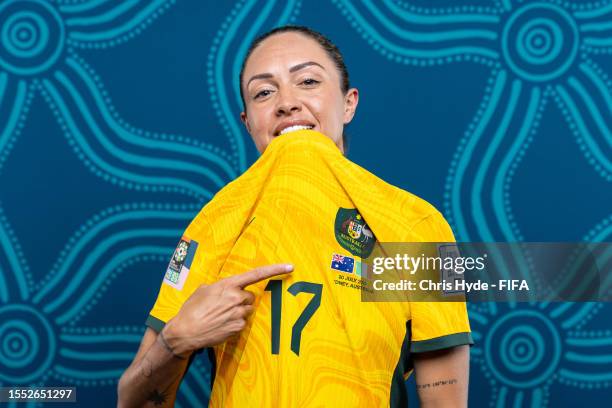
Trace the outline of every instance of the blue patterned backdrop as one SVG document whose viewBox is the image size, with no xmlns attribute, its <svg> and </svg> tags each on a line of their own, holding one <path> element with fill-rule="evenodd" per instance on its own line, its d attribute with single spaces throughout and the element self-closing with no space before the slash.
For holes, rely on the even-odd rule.
<svg viewBox="0 0 612 408">
<path fill-rule="evenodd" d="M 420 0 L 303 1 L 93 0 L 1 0 L 0 9 L 0 385 L 75 385 L 80 406 L 113 406 L 117 379 L 133 357 L 171 252 L 187 223 L 215 192 L 246 169 L 258 156 L 238 117 L 240 110 L 237 75 L 248 44 L 259 33 L 286 22 L 308 25 L 330 36 L 344 53 L 353 83 L 362 92 L 356 119 L 347 129 L 351 139 L 349 157 L 383 178 L 430 201 L 445 213 L 460 241 L 612 241 L 612 80 L 612 1 Z M 471 350 L 470 402 L 475 407 L 604 406 L 612 401 L 612 307 L 596 303 L 505 304 L 470 305 L 470 317 L 476 344 Z M 209 366 L 203 354 L 196 359 L 180 389 L 177 406 L 205 406 L 209 394 Z"/>
</svg>

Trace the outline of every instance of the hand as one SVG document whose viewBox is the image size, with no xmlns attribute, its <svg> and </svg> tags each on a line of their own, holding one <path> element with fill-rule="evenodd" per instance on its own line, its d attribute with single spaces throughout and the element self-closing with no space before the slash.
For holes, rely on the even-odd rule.
<svg viewBox="0 0 612 408">
<path fill-rule="evenodd" d="M 230 337 L 239 333 L 246 325 L 246 320 L 253 311 L 254 294 L 243 289 L 247 286 L 275 276 L 286 274 L 293 271 L 293 265 L 277 264 L 257 268 L 244 273 L 228 277 L 210 285 L 200 285 L 183 305 L 179 313 L 163 328 L 163 336 L 174 354 L 185 358 L 193 351 L 222 343 Z"/>
</svg>

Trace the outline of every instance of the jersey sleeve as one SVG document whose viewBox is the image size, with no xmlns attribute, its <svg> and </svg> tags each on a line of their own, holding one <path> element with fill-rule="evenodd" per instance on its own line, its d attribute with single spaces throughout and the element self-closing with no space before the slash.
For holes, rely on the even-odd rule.
<svg viewBox="0 0 612 408">
<path fill-rule="evenodd" d="M 411 336 L 410 351 L 415 353 L 438 350 L 466 344 L 473 344 L 467 310 L 465 302 L 440 302 L 411 302 Z M 436 212 L 422 220 L 413 228 L 413 232 L 424 242 L 455 242 L 455 238 L 449 225 L 440 213 Z"/>
<path fill-rule="evenodd" d="M 212 228 L 201 212 L 190 224 L 179 241 L 172 255 L 165 271 L 156 301 L 145 323 L 157 332 L 161 331 L 165 324 L 178 313 L 183 304 L 201 284 L 210 284 L 217 280 L 219 267 L 215 251 L 215 242 Z"/>
</svg>

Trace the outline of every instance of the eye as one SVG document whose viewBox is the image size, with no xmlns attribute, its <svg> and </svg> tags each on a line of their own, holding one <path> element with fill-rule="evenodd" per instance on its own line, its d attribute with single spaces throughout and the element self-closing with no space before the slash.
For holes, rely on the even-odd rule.
<svg viewBox="0 0 612 408">
<path fill-rule="evenodd" d="M 270 90 L 265 89 L 257 93 L 253 98 L 254 99 L 259 99 L 267 96 L 271 94 L 273 92 Z"/>
<path fill-rule="evenodd" d="M 303 84 L 307 86 L 312 86 L 316 85 L 320 83 L 321 82 L 312 78 L 308 78 L 303 81 L 302 80 L 302 85 Z"/>
</svg>

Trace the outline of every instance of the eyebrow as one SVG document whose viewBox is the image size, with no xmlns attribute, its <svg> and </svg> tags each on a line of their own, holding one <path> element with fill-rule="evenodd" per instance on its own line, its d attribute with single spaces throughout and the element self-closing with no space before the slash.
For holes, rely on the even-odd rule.
<svg viewBox="0 0 612 408">
<path fill-rule="evenodd" d="M 292 73 L 313 65 L 317 66 L 324 70 L 326 69 L 320 64 L 316 62 L 312 61 L 301 63 L 294 66 L 289 69 L 289 72 Z M 247 89 L 249 85 L 253 80 L 262 79 L 269 79 L 274 76 L 270 73 L 263 73 L 252 76 L 246 84 Z"/>
</svg>

